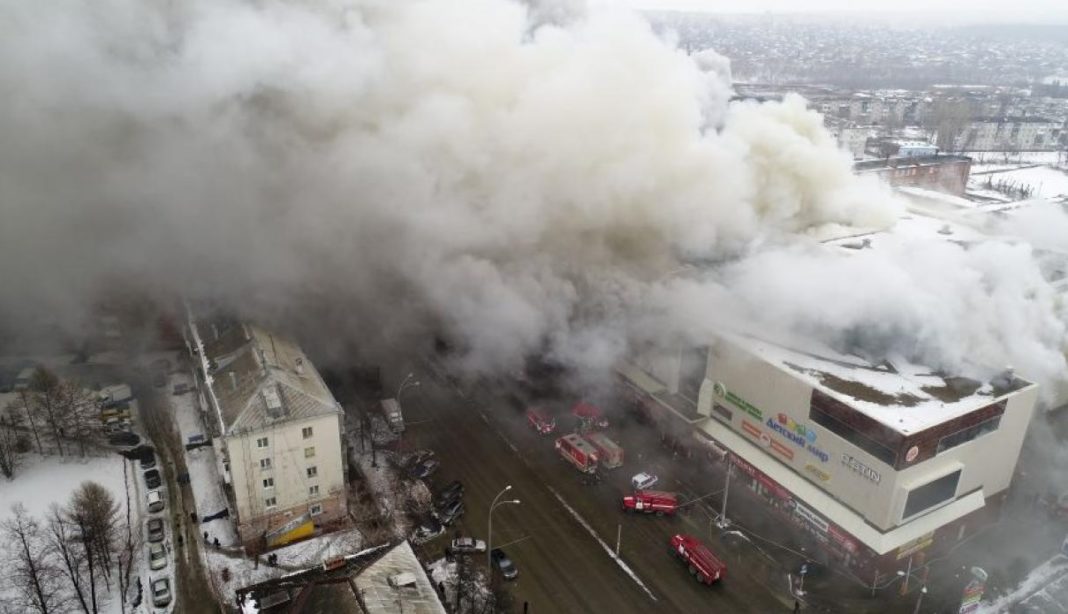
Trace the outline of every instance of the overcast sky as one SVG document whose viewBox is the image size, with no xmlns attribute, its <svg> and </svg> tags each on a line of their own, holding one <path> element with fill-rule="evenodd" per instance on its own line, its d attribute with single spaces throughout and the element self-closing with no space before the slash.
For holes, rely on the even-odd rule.
<svg viewBox="0 0 1068 614">
<path fill-rule="evenodd" d="M 1064 23 L 1068 13 L 1068 0 L 1016 0 L 1009 2 L 1002 0 L 744 0 L 618 0 L 642 9 L 669 9 L 726 13 L 787 12 L 913 12 L 951 14 L 959 14 L 963 17 L 989 18 L 1034 21 L 1046 21 L 1055 16 L 1057 22 Z"/>
</svg>

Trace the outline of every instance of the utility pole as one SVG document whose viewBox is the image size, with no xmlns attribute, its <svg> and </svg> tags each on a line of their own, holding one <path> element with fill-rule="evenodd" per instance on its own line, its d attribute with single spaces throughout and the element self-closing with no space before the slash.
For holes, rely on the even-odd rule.
<svg viewBox="0 0 1068 614">
<path fill-rule="evenodd" d="M 486 549 L 487 557 L 487 571 L 492 575 L 492 518 L 493 512 L 499 505 L 508 504 L 520 504 L 519 499 L 511 500 L 499 501 L 500 497 L 513 488 L 511 485 L 506 485 L 496 496 L 493 500 L 490 506 L 488 516 L 487 545 Z"/>
</svg>

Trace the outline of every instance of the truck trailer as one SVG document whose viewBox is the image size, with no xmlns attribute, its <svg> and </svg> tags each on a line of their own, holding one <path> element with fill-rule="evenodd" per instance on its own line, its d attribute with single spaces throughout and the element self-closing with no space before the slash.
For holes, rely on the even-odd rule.
<svg viewBox="0 0 1068 614">
<path fill-rule="evenodd" d="M 619 467 L 623 465 L 624 457 L 624 449 L 603 433 L 599 432 L 593 432 L 585 435 L 585 439 L 597 449 L 599 462 L 603 467 L 611 469 Z"/>
<path fill-rule="evenodd" d="M 579 435 L 572 433 L 559 438 L 555 441 L 555 447 L 562 457 L 584 473 L 593 473 L 597 470 L 598 457 L 596 449 Z"/>
</svg>

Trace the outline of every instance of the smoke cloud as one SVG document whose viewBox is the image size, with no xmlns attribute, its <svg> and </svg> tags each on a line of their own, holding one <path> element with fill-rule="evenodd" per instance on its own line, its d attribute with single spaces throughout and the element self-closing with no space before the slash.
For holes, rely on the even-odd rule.
<svg viewBox="0 0 1068 614">
<path fill-rule="evenodd" d="M 1027 248 L 999 246 L 968 250 L 941 243 L 842 260 L 812 247 L 806 231 L 829 224 L 876 228 L 890 226 L 903 209 L 882 187 L 852 175 L 850 161 L 799 97 L 767 104 L 730 104 L 729 63 L 711 50 L 687 57 L 631 12 L 598 8 L 579 10 L 559 1 L 530 6 L 504 0 L 345 1 L 129 0 L 30 2 L 0 0 L 0 130 L 6 147 L 0 148 L 0 317 L 13 328 L 44 313 L 74 330 L 99 299 L 131 289 L 162 297 L 177 293 L 332 340 L 391 347 L 441 331 L 460 344 L 470 369 L 511 368 L 530 352 L 545 351 L 570 364 L 604 369 L 637 341 L 703 343 L 717 322 L 790 328 L 844 343 L 871 328 L 869 348 L 920 355 L 945 366 L 1013 361 L 1046 374 L 1062 369 L 1063 322 Z M 714 272 L 700 278 L 672 279 L 681 262 L 701 262 Z"/>
</svg>

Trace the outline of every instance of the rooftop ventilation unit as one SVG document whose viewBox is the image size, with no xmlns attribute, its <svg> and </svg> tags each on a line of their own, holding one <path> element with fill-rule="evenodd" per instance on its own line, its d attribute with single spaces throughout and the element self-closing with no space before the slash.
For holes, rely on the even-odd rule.
<svg viewBox="0 0 1068 614">
<path fill-rule="evenodd" d="M 285 409 L 279 392 L 276 387 L 272 386 L 264 389 L 262 393 L 265 402 L 268 417 L 275 419 L 282 418 L 285 414 Z"/>
</svg>

